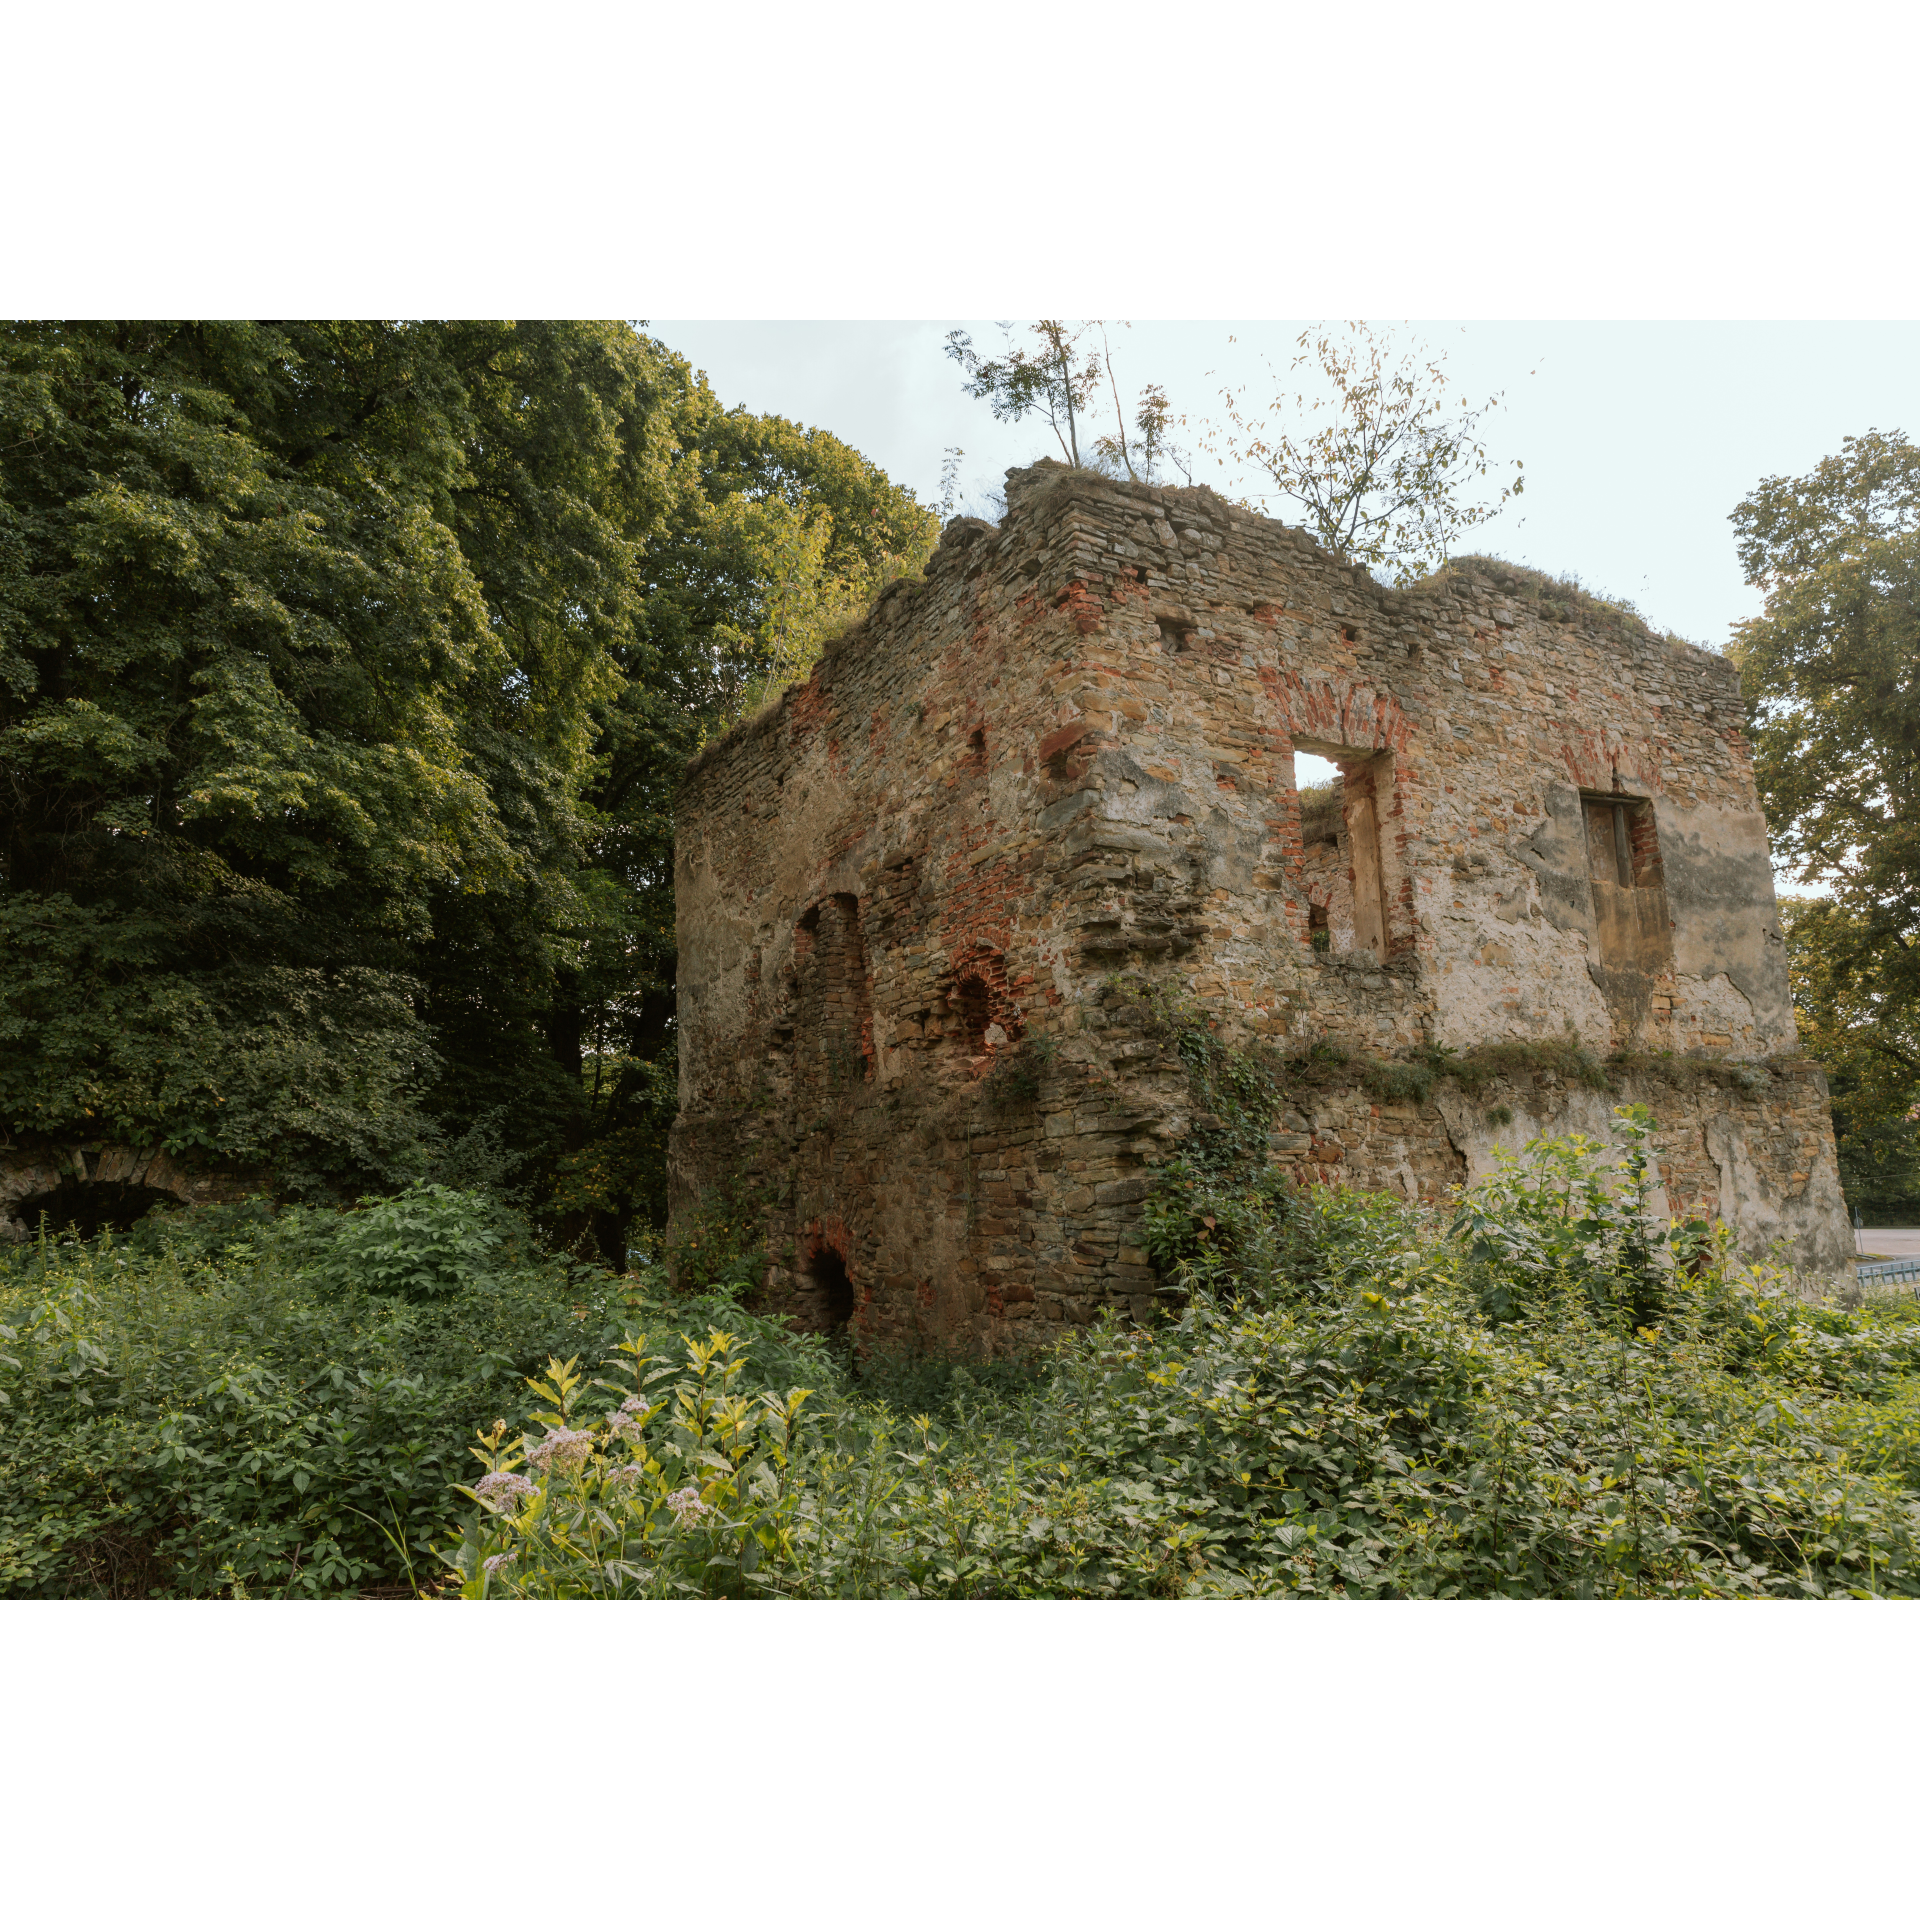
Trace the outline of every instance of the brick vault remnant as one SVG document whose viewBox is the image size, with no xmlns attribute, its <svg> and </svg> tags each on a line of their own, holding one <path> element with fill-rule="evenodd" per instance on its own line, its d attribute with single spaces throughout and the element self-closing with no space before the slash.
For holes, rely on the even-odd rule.
<svg viewBox="0 0 1920 1920">
<path fill-rule="evenodd" d="M 1383 588 L 1293 531 L 1198 490 L 1121 484 L 1048 462 L 1009 474 L 1005 523 L 951 522 L 922 581 L 896 584 L 809 680 L 708 748 L 693 765 L 677 812 L 680 1092 L 671 1163 L 676 1220 L 727 1192 L 758 1214 L 768 1256 L 759 1305 L 870 1344 L 1004 1352 L 1035 1344 L 1111 1302 L 1146 1310 L 1155 1282 L 1136 1232 L 1153 1169 L 1208 1119 L 1124 977 L 1193 997 L 1223 1038 L 1296 1052 L 1319 1039 L 1377 1063 L 1448 1048 L 1499 1078 L 1439 1077 L 1424 1099 L 1384 1099 L 1357 1073 L 1298 1087 L 1269 1145 L 1302 1179 L 1343 1180 L 1433 1202 L 1543 1131 L 1607 1136 L 1614 1103 L 1637 1097 L 1655 1109 L 1663 1187 L 1673 1210 L 1723 1218 L 1748 1256 L 1782 1244 L 1804 1274 L 1839 1278 L 1851 1259 L 1823 1077 L 1798 1051 L 1768 853 L 1731 666 L 1534 574 L 1468 561 L 1402 592 Z M 1336 762 L 1341 786 L 1302 805 L 1293 776 L 1297 748 Z M 1565 1071 L 1574 1044 L 1615 1062 L 1606 1092 Z"/>
</svg>

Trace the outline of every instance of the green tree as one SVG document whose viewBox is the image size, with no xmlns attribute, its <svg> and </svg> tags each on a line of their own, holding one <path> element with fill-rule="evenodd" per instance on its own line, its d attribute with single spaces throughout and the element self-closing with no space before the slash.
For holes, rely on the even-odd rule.
<svg viewBox="0 0 1920 1920">
<path fill-rule="evenodd" d="M 982 358 L 965 329 L 950 332 L 944 350 L 965 372 L 964 390 L 973 397 L 986 399 L 995 418 L 1012 425 L 1034 414 L 1046 419 L 1069 466 L 1085 465 L 1080 448 L 1080 425 L 1102 381 L 1101 356 L 1085 343 L 1096 322 L 1073 327 L 1061 320 L 1040 320 L 1030 328 L 1038 344 L 1032 350 L 1016 344 L 1012 323 L 999 322 L 1005 350 L 999 359 Z"/>
<path fill-rule="evenodd" d="M 431 1066 L 403 955 L 429 927 L 435 892 L 497 886 L 525 873 L 526 856 L 489 794 L 483 735 L 514 673 L 513 636 L 491 613 L 454 529 L 468 381 L 509 343 L 498 331 L 244 324 L 13 326 L 0 333 L 0 666 L 0 1111 L 12 1136 L 96 1130 L 372 1177 L 418 1146 L 414 1099 Z"/>
<path fill-rule="evenodd" d="M 1849 1204 L 1859 1207 L 1869 1225 L 1898 1225 L 1920 1220 L 1920 1007 L 1888 999 L 1862 916 L 1829 899 L 1783 901 L 1791 989 L 1800 1039 L 1828 1074 L 1841 1182 Z"/>
<path fill-rule="evenodd" d="M 1732 647 L 1750 704 L 1756 776 L 1777 852 L 1805 882 L 1825 884 L 1832 898 L 1795 907 L 1788 918 L 1790 957 L 1803 1038 L 1832 1076 L 1847 1196 L 1883 1214 L 1914 1211 L 1914 1110 L 1920 1106 L 1920 452 L 1900 432 L 1851 436 L 1808 476 L 1765 480 L 1731 515 L 1747 580 L 1766 594 L 1763 613 L 1739 625 Z"/>
<path fill-rule="evenodd" d="M 617 685 L 592 707 L 593 747 L 576 802 L 582 832 L 565 902 L 534 912 L 497 893 L 464 900 L 458 938 L 441 937 L 428 961 L 447 1072 L 436 1097 L 450 1119 L 499 1111 L 530 1155 L 526 1170 L 563 1239 L 619 1259 L 633 1218 L 665 1224 L 665 1139 L 677 1106 L 672 806 L 690 756 L 764 694 L 810 668 L 828 631 L 854 617 L 884 580 L 922 564 L 938 535 L 937 519 L 855 450 L 826 432 L 724 406 L 681 357 L 658 347 L 667 476 L 638 559 L 634 617 L 609 650 Z"/>
<path fill-rule="evenodd" d="M 1278 494 L 1305 509 L 1309 531 L 1329 549 L 1405 580 L 1443 565 L 1466 529 L 1484 523 L 1523 490 L 1522 462 L 1513 461 L 1514 478 L 1489 501 L 1468 501 L 1465 489 L 1486 479 L 1492 465 L 1478 433 L 1498 394 L 1476 409 L 1449 400 L 1443 356 L 1403 350 L 1361 321 L 1340 328 L 1303 331 L 1284 375 L 1269 367 L 1280 390 L 1264 403 L 1249 403 L 1245 386 L 1222 388 L 1226 425 L 1203 428 L 1200 444 L 1225 465 L 1263 473 Z"/>
<path fill-rule="evenodd" d="M 933 517 L 833 436 L 723 408 L 680 356 L 618 323 L 15 325 L 0 331 L 0 1123 L 9 1141 L 113 1135 L 272 1169 L 293 1189 L 392 1185 L 422 1168 L 441 1142 L 488 1119 L 563 1225 L 618 1253 L 632 1206 L 658 1207 L 664 1133 L 673 1110 L 672 798 L 690 753 L 737 712 L 749 686 L 805 665 L 810 625 L 931 548 Z"/>
</svg>

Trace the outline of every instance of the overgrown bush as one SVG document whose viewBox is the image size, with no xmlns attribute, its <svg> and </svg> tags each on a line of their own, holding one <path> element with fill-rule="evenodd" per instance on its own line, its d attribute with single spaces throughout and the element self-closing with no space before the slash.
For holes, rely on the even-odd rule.
<svg viewBox="0 0 1920 1920">
<path fill-rule="evenodd" d="M 569 1437 L 557 1448 L 531 1430 L 512 1455 L 499 1428 L 482 1440 L 485 1465 L 524 1474 L 508 1502 L 483 1495 L 457 1557 L 468 1594 L 572 1592 L 948 1596 L 1806 1596 L 1920 1593 L 1920 1306 L 1899 1300 L 1852 1312 L 1797 1297 L 1783 1272 L 1733 1264 L 1724 1236 L 1657 1226 L 1646 1208 L 1648 1116 L 1624 1109 L 1625 1167 L 1603 1173 L 1596 1141 L 1539 1142 L 1471 1196 L 1450 1231 L 1383 1194 L 1287 1191 L 1270 1178 L 1188 1159 L 1171 1171 L 1148 1216 L 1179 1312 L 1151 1329 L 1108 1319 L 1057 1349 L 1025 1393 L 953 1392 L 908 1420 L 857 1381 L 800 1400 L 713 1384 L 745 1351 L 690 1342 L 633 1406 L 624 1381 L 576 1391 L 559 1417 Z"/>
<path fill-rule="evenodd" d="M 1800 1297 L 1785 1271 L 1734 1263 L 1725 1235 L 1657 1224 L 1647 1207 L 1649 1116 L 1623 1108 L 1624 1163 L 1606 1169 L 1597 1141 L 1537 1141 L 1438 1221 L 1387 1195 L 1290 1187 L 1226 1143 L 1168 1166 L 1145 1226 L 1171 1311 L 1150 1328 L 1104 1319 L 1033 1363 L 843 1355 L 746 1311 L 728 1274 L 740 1253 L 729 1228 L 672 1287 L 658 1265 L 618 1279 L 544 1253 L 493 1203 L 419 1190 L 353 1216 L 247 1205 L 145 1222 L 131 1234 L 16 1254 L 0 1289 L 0 1591 L 318 1594 L 376 1587 L 504 1596 L 1791 1596 L 1920 1593 L 1920 1302 L 1892 1298 L 1852 1311 Z M 389 1248 L 463 1247 L 450 1288 L 384 1290 Z M 1250 1114 L 1265 1097 L 1207 1050 L 1188 1064 Z"/>
<path fill-rule="evenodd" d="M 559 1346 L 620 1336 L 619 1282 L 540 1251 L 516 1218 L 471 1195 L 421 1188 L 350 1215 L 250 1203 L 150 1218 L 130 1235 L 35 1245 L 0 1266 L 0 1595 L 256 1592 L 311 1596 L 409 1582 L 458 1513 L 463 1434 L 504 1408 L 528 1404 L 522 1380 Z"/>
</svg>

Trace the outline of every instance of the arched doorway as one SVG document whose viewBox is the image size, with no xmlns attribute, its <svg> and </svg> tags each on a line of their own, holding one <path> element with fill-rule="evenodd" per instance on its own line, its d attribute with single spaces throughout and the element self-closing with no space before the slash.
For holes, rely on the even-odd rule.
<svg viewBox="0 0 1920 1920">
<path fill-rule="evenodd" d="M 87 1239 L 102 1231 L 125 1232 L 157 1207 L 179 1204 L 165 1188 L 132 1182 L 66 1180 L 54 1188 L 31 1194 L 16 1202 L 16 1216 L 30 1238 L 44 1229 L 50 1237 L 72 1231 Z"/>
<path fill-rule="evenodd" d="M 830 1338 L 844 1338 L 853 1316 L 856 1302 L 855 1293 L 843 1256 L 830 1246 L 822 1245 L 809 1256 L 806 1272 L 815 1300 L 815 1330 L 825 1333 Z"/>
</svg>

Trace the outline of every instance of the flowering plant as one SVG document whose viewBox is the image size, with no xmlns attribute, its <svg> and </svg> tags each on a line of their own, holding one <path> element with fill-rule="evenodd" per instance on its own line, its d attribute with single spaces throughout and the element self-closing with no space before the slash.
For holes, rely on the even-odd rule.
<svg viewBox="0 0 1920 1920">
<path fill-rule="evenodd" d="M 752 1396 L 735 1391 L 745 1360 L 737 1336 L 711 1328 L 705 1340 L 682 1336 L 683 1360 L 649 1355 L 644 1333 L 621 1342 L 612 1365 L 632 1383 L 582 1379 L 578 1358 L 550 1360 L 544 1380 L 528 1382 L 551 1409 L 536 1416 L 544 1432 L 509 1438 L 504 1421 L 479 1435 L 472 1453 L 486 1471 L 468 1493 L 473 1505 L 459 1547 L 442 1555 L 457 1576 L 462 1597 L 743 1597 L 776 1587 L 792 1551 L 799 1494 L 789 1469 L 808 1388 Z M 601 1396 L 611 1405 L 596 1417 L 589 1408 Z M 650 1394 L 670 1382 L 670 1396 Z"/>
</svg>

